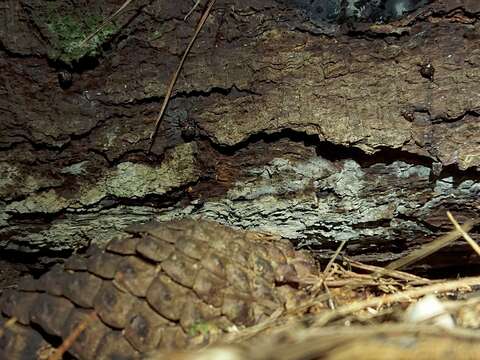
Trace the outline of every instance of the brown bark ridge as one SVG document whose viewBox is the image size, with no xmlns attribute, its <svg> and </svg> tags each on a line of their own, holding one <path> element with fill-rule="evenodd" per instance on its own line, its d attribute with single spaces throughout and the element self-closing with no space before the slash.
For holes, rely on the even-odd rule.
<svg viewBox="0 0 480 360">
<path fill-rule="evenodd" d="M 84 49 L 77 44 L 119 4 L 105 0 L 88 6 L 81 2 L 10 1 L 0 7 L 0 118 L 0 248 L 14 251 L 75 250 L 93 241 L 101 245 L 128 224 L 181 216 L 208 217 L 240 227 L 274 232 L 309 247 L 336 247 L 335 240 L 350 240 L 348 251 L 362 259 L 393 258 L 416 243 L 430 240 L 450 227 L 443 212 L 450 208 L 460 220 L 480 215 L 480 123 L 477 116 L 480 105 L 480 32 L 478 22 L 480 7 L 477 1 L 439 0 L 389 23 L 349 22 L 344 24 L 320 23 L 292 4 L 270 0 L 254 1 L 217 1 L 181 73 L 151 154 L 145 154 L 154 119 L 171 76 L 200 16 L 199 8 L 187 22 L 182 19 L 192 5 L 190 1 L 136 1 Z"/>
<path fill-rule="evenodd" d="M 225 333 L 256 324 L 280 309 L 288 309 L 306 298 L 305 284 L 318 276 L 314 260 L 306 254 L 294 250 L 290 242 L 267 235 L 236 230 L 208 221 L 183 220 L 159 224 L 151 224 L 130 228 L 131 235 L 111 240 L 104 251 L 92 246 L 85 257 L 73 256 L 62 266 L 55 267 L 39 279 L 25 278 L 16 290 L 9 289 L 0 296 L 0 310 L 6 318 L 16 317 L 17 324 L 0 328 L 0 358 L 5 359 L 34 359 L 43 350 L 57 346 L 74 332 L 80 324 L 95 315 L 83 332 L 75 339 L 67 350 L 75 359 L 134 359 L 154 350 L 184 347 L 209 343 Z"/>
</svg>

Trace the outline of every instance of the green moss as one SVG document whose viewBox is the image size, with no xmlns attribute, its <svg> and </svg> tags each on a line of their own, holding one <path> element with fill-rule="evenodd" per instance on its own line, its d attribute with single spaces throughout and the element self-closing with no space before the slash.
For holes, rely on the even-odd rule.
<svg viewBox="0 0 480 360">
<path fill-rule="evenodd" d="M 161 37 L 164 34 L 159 30 L 155 30 L 153 34 L 150 36 L 150 40 L 152 41 L 157 39 Z"/>
<path fill-rule="evenodd" d="M 218 328 L 214 325 L 208 322 L 195 322 L 188 330 L 188 336 L 193 337 L 193 336 L 202 335 L 209 335 L 207 334 L 218 332 Z"/>
<path fill-rule="evenodd" d="M 52 36 L 51 40 L 54 50 L 50 55 L 53 59 L 59 59 L 65 62 L 70 63 L 81 58 L 86 55 L 93 56 L 98 55 L 100 46 L 106 39 L 117 31 L 116 25 L 108 24 L 96 35 L 85 44 L 81 46 L 81 43 L 85 38 L 96 30 L 102 23 L 103 17 L 99 15 L 89 14 L 63 13 L 53 4 L 49 3 L 46 15 L 46 24 L 48 29 Z"/>
</svg>

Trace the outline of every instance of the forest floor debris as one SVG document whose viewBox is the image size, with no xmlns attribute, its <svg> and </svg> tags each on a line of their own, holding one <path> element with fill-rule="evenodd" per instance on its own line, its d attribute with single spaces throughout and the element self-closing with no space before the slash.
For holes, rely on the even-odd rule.
<svg viewBox="0 0 480 360">
<path fill-rule="evenodd" d="M 221 342 L 196 351 L 152 354 L 150 359 L 219 360 L 227 359 L 238 360 L 248 359 L 257 360 L 277 359 L 286 360 L 321 359 L 443 359 L 447 358 L 462 359 L 480 359 L 480 276 L 441 280 L 432 280 L 396 270 L 425 257 L 425 253 L 431 253 L 460 237 L 468 237 L 468 231 L 479 221 L 470 221 L 461 228 L 450 213 L 448 215 L 455 227 L 453 231 L 413 252 L 408 258 L 385 267 L 364 264 L 339 255 L 340 247 L 319 277 L 311 286 L 311 297 L 302 304 L 275 313 L 267 320 L 255 326 L 233 332 L 222 338 Z"/>
</svg>

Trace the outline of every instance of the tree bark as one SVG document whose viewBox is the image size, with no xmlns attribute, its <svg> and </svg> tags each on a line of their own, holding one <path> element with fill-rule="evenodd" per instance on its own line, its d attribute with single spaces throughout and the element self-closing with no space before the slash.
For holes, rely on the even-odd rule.
<svg viewBox="0 0 480 360">
<path fill-rule="evenodd" d="M 480 87 L 479 2 L 471 0 L 438 0 L 388 24 L 352 21 L 342 24 L 320 21 L 296 2 L 218 0 L 183 68 L 150 154 L 146 152 L 154 121 L 172 75 L 200 17 L 201 7 L 186 21 L 182 20 L 193 4 L 189 1 L 135 1 L 84 48 L 77 44 L 119 5 L 115 1 L 83 2 L 6 1 L 0 8 L 0 119 L 0 247 L 5 250 L 52 254 L 79 249 L 92 241 L 100 245 L 131 223 L 185 216 L 208 217 L 230 225 L 280 234 L 327 257 L 341 240 L 348 240 L 347 252 L 360 260 L 389 261 L 451 229 L 445 211 L 451 209 L 459 221 L 480 216 Z M 467 248 L 459 245 L 441 254 L 437 266 L 474 260 Z M 478 238 L 478 228 L 471 233 Z"/>
</svg>

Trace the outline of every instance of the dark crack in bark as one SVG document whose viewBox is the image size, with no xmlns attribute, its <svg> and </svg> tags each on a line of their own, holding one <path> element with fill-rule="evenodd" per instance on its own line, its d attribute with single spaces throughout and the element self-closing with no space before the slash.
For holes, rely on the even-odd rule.
<svg viewBox="0 0 480 360">
<path fill-rule="evenodd" d="M 0 248 L 15 251 L 71 251 L 92 241 L 102 243 L 130 223 L 181 216 L 206 216 L 241 227 L 273 231 L 309 248 L 334 248 L 339 239 L 349 239 L 348 251 L 362 259 L 391 258 L 420 242 L 429 240 L 449 229 L 444 210 L 453 210 L 460 219 L 479 216 L 480 100 L 478 93 L 480 58 L 479 6 L 477 1 L 438 0 L 390 23 L 351 22 L 342 24 L 312 24 L 298 9 L 272 1 L 218 1 L 184 67 L 150 157 L 145 152 L 153 123 L 170 77 L 194 29 L 199 11 L 187 22 L 181 20 L 191 7 L 190 1 L 140 1 L 116 21 L 117 31 L 99 45 L 96 57 L 66 64 L 52 54 L 57 36 L 41 18 L 47 10 L 41 1 L 6 1 L 0 26 L 0 187 Z M 86 16 L 111 13 L 118 3 L 106 1 L 84 11 Z M 63 89 L 57 75 L 67 69 L 72 75 L 72 84 Z M 435 69 L 431 79 L 421 69 L 428 64 Z"/>
</svg>

